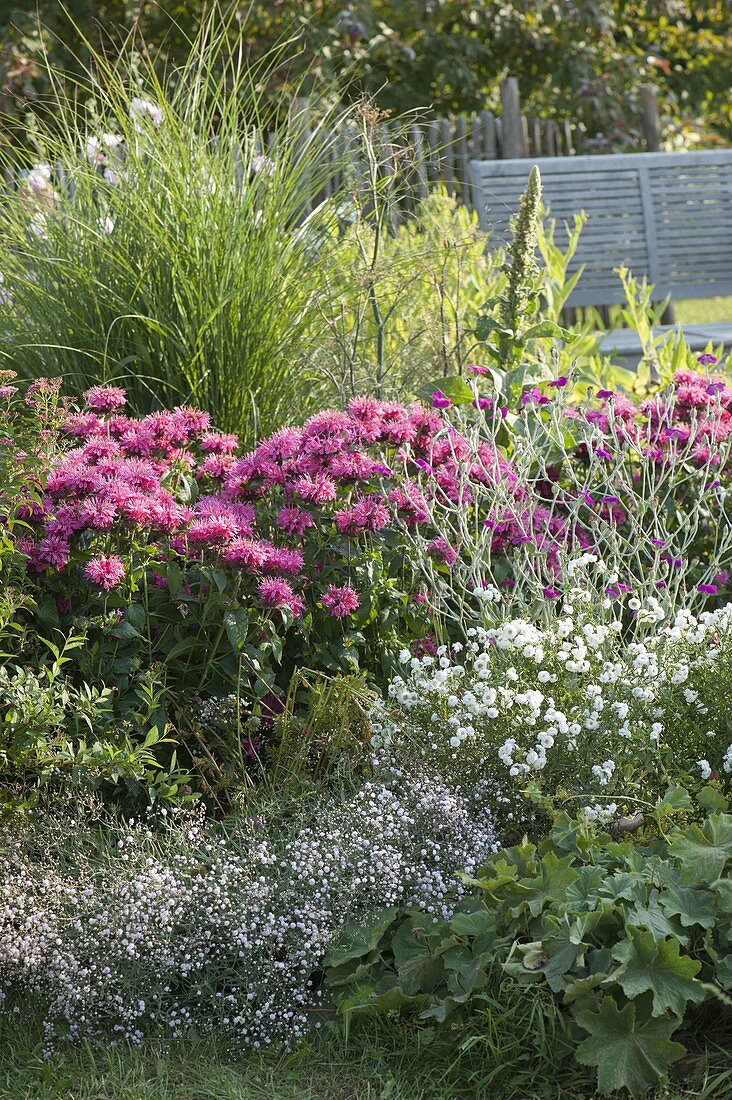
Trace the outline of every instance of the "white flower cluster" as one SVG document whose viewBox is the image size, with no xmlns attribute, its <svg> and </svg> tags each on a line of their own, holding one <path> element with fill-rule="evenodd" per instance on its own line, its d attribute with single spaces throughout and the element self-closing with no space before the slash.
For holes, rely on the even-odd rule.
<svg viewBox="0 0 732 1100">
<path fill-rule="evenodd" d="M 290 1046 L 304 1035 L 321 997 L 314 977 L 325 953 L 348 920 L 365 918 L 392 904 L 417 905 L 436 916 L 448 914 L 461 891 L 455 872 L 475 869 L 496 847 L 489 811 L 426 773 L 419 777 L 396 773 L 366 783 L 350 801 L 328 805 L 285 843 L 259 821 L 248 821 L 227 832 L 205 822 L 200 814 L 182 815 L 165 846 L 146 824 L 131 824 L 107 859 L 88 858 L 77 849 L 72 870 L 50 850 L 38 863 L 15 833 L 0 838 L 0 1001 L 18 991 L 31 992 L 45 1006 L 49 1043 L 62 1031 L 73 1037 L 104 1036 L 138 1042 L 148 1033 L 176 1036 L 220 1030 L 235 1044 L 258 1048 L 278 1041 Z"/>
<path fill-rule="evenodd" d="M 377 749 L 396 756 L 428 759 L 454 782 L 466 776 L 494 777 L 504 794 L 533 782 L 547 793 L 566 792 L 593 815 L 597 799 L 632 808 L 621 800 L 640 776 L 649 777 L 649 790 L 662 789 L 669 776 L 706 778 L 732 773 L 732 604 L 696 617 L 685 609 L 668 621 L 658 616 L 659 606 L 638 608 L 654 626 L 641 641 L 626 641 L 621 620 L 592 621 L 588 603 L 574 596 L 571 608 L 566 603 L 550 626 L 542 627 L 523 619 L 511 619 L 489 629 L 471 629 L 467 646 L 439 647 L 435 656 L 415 657 L 404 651 L 400 658 L 407 667 L 389 685 L 387 701 L 377 703 L 371 715 Z M 517 803 L 493 788 L 493 808 Z"/>
</svg>

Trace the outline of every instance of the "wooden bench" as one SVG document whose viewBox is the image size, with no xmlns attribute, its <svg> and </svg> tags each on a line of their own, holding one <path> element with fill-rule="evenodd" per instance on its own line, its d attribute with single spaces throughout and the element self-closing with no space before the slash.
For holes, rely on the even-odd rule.
<svg viewBox="0 0 732 1100">
<path fill-rule="evenodd" d="M 705 298 L 732 294 L 732 149 L 675 154 L 649 153 L 470 162 L 472 200 L 482 227 L 501 243 L 510 239 L 510 224 L 533 163 L 539 166 L 548 216 L 557 221 L 556 242 L 563 248 L 567 239 L 563 222 L 572 223 L 573 215 L 582 210 L 588 215 L 569 274 L 584 266 L 584 272 L 567 303 L 569 307 L 604 306 L 623 301 L 622 287 L 614 269 L 624 265 L 639 279 L 645 276 L 654 287 L 655 300 Z M 683 335 L 694 352 L 703 350 L 710 341 L 732 349 L 732 315 L 727 323 L 699 324 L 683 328 Z M 602 337 L 601 348 L 618 360 L 639 359 L 641 346 L 635 333 L 619 330 Z M 661 325 L 656 333 L 680 331 L 678 325 Z"/>
</svg>

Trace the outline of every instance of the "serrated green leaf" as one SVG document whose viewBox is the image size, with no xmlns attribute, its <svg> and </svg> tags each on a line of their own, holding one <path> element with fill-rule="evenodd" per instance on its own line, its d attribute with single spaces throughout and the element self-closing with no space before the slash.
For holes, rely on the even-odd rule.
<svg viewBox="0 0 732 1100">
<path fill-rule="evenodd" d="M 423 391 L 430 395 L 436 391 L 440 391 L 454 404 L 470 404 L 474 399 L 474 392 L 462 376 L 450 375 L 439 379 L 425 386 Z"/>
<path fill-rule="evenodd" d="M 513 330 L 507 328 L 494 318 L 488 314 L 480 314 L 477 318 L 475 328 L 475 335 L 478 340 L 485 341 L 490 335 L 494 334 L 504 339 L 512 339 L 514 335 Z"/>
<path fill-rule="evenodd" d="M 586 1011 L 578 1013 L 576 1020 L 589 1034 L 589 1038 L 581 1042 L 576 1051 L 576 1058 L 582 1064 L 597 1067 L 599 1088 L 603 1096 L 624 1088 L 631 1093 L 641 1093 L 658 1083 L 666 1074 L 668 1067 L 686 1053 L 683 1045 L 671 1041 L 670 1037 L 678 1026 L 679 1021 L 673 1018 L 636 1021 L 636 1006 L 632 1003 L 619 1010 L 613 997 L 604 997 L 597 1013 Z"/>
<path fill-rule="evenodd" d="M 732 816 L 728 814 L 715 814 L 710 816 L 701 828 L 694 823 L 681 834 L 672 837 L 669 843 L 670 853 L 681 861 L 681 874 L 684 882 L 711 882 L 720 877 L 726 864 L 732 857 Z"/>
<path fill-rule="evenodd" d="M 544 338 L 564 338 L 568 335 L 567 331 L 556 323 L 550 320 L 544 320 L 532 326 L 522 334 L 521 339 L 522 344 L 531 339 Z"/>
<path fill-rule="evenodd" d="M 726 812 L 729 808 L 729 801 L 719 789 L 710 785 L 705 785 L 699 792 L 697 796 L 697 801 L 700 806 L 710 812 Z"/>
<path fill-rule="evenodd" d="M 685 928 L 699 925 L 705 928 L 710 928 L 715 924 L 716 916 L 712 896 L 698 887 L 675 885 L 670 885 L 659 895 L 659 902 L 668 916 L 677 916 Z"/>
<path fill-rule="evenodd" d="M 660 1016 L 670 1011 L 681 1018 L 688 1002 L 699 1003 L 706 999 L 706 992 L 696 978 L 702 963 L 687 956 L 681 956 L 679 940 L 671 936 L 658 941 L 650 931 L 630 928 L 628 939 L 613 947 L 612 956 L 622 967 L 612 975 L 630 1001 L 648 991 L 652 993 L 653 1001 L 652 1016 Z"/>
<path fill-rule="evenodd" d="M 325 966 L 335 968 L 348 961 L 367 955 L 376 948 L 383 935 L 396 918 L 397 911 L 394 907 L 385 909 L 373 920 L 367 924 L 347 925 L 342 929 L 341 936 L 335 947 L 330 950 L 325 959 Z"/>
<path fill-rule="evenodd" d="M 573 855 L 559 858 L 550 850 L 542 858 L 539 865 L 539 873 L 536 877 L 521 879 L 517 885 L 522 888 L 522 903 L 528 904 L 529 910 L 532 916 L 538 915 L 546 903 L 553 900 L 563 900 L 567 889 L 578 878 L 578 872 L 572 865 L 574 861 Z"/>
</svg>

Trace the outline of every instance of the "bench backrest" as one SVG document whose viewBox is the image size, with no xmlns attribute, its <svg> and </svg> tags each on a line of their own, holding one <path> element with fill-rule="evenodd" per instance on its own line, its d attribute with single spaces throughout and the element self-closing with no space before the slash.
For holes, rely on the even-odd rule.
<svg viewBox="0 0 732 1100">
<path fill-rule="evenodd" d="M 638 278 L 645 276 L 656 288 L 655 298 L 700 298 L 732 294 L 732 149 L 679 154 L 649 153 L 470 162 L 473 204 L 478 212 L 481 226 L 503 243 L 510 238 L 510 224 L 533 163 L 539 165 L 543 186 L 543 200 L 550 218 L 557 220 L 556 242 L 563 247 L 567 240 L 562 222 L 572 223 L 573 215 L 583 209 L 587 218 L 570 272 L 585 264 L 585 271 L 568 304 L 574 306 L 609 304 L 623 299 L 620 283 L 613 270 L 624 264 Z"/>
</svg>

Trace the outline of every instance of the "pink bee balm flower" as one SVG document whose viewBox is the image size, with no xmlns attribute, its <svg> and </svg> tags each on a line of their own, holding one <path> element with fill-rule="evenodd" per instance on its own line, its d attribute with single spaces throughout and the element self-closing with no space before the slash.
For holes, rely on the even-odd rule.
<svg viewBox="0 0 732 1100">
<path fill-rule="evenodd" d="M 432 397 L 432 407 L 441 409 L 450 407 L 452 403 L 450 398 L 445 395 L 442 391 L 438 390 L 433 392 Z"/>
<path fill-rule="evenodd" d="M 99 556 L 90 560 L 84 570 L 84 576 L 92 583 L 106 591 L 119 586 L 125 577 L 125 570 L 122 560 L 117 556 Z"/>
<path fill-rule="evenodd" d="M 111 411 L 126 404 L 126 391 L 122 388 L 111 386 L 94 386 L 85 392 L 84 397 L 86 404 L 89 408 L 101 411 Z"/>
<path fill-rule="evenodd" d="M 291 535 L 302 535 L 306 528 L 314 526 L 314 519 L 310 513 L 295 506 L 281 508 L 277 515 L 277 524 L 282 530 Z"/>
<path fill-rule="evenodd" d="M 290 609 L 296 615 L 301 613 L 304 605 L 300 597 L 296 595 L 292 587 L 288 582 L 278 578 L 266 578 L 257 585 L 257 592 L 263 604 L 269 608 Z"/>
<path fill-rule="evenodd" d="M 337 587 L 333 585 L 329 585 L 326 592 L 320 601 L 331 617 L 344 618 L 359 608 L 360 601 L 357 592 L 350 586 Z"/>
<path fill-rule="evenodd" d="M 238 445 L 238 439 L 236 435 L 227 435 L 220 433 L 215 432 L 202 435 L 200 442 L 200 446 L 202 451 L 210 453 L 226 453 L 235 451 Z"/>
</svg>

